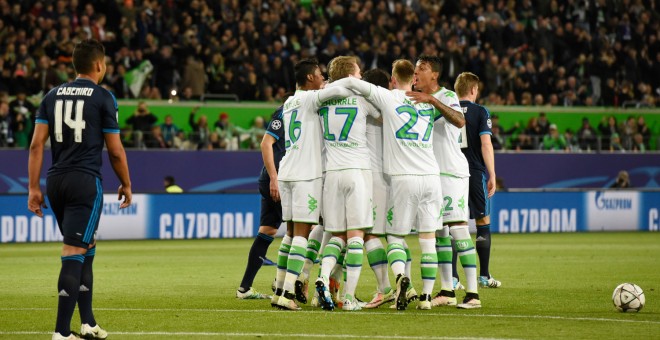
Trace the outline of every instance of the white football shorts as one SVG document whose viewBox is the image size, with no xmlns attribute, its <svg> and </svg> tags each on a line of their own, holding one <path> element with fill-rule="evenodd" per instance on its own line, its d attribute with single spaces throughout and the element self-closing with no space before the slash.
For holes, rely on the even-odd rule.
<svg viewBox="0 0 660 340">
<path fill-rule="evenodd" d="M 323 193 L 324 208 L 323 213 L 325 231 L 336 233 L 344 232 L 347 230 L 364 229 L 371 228 L 373 224 L 372 193 L 372 175 L 371 170 L 357 169 L 346 169 L 348 170 L 330 171 L 326 171 Z"/>
<path fill-rule="evenodd" d="M 388 220 L 386 227 L 387 234 L 402 236 L 409 235 L 414 228 L 419 232 L 434 232 L 442 226 L 442 206 L 441 183 L 439 175 L 427 175 L 423 176 L 411 175 L 391 176 L 391 187 L 389 203 Z M 391 212 L 391 221 L 389 218 Z"/>
<path fill-rule="evenodd" d="M 278 181 L 282 207 L 282 215 L 283 221 L 289 221 L 315 224 L 319 224 L 319 218 L 322 208 L 322 179 L 318 178 L 313 180 L 301 181 Z"/>
</svg>

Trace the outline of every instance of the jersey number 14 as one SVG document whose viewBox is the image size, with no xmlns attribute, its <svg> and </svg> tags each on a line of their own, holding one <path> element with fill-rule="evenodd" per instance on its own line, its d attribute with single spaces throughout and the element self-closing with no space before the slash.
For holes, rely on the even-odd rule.
<svg viewBox="0 0 660 340">
<path fill-rule="evenodd" d="M 73 100 L 56 100 L 55 107 L 55 136 L 56 142 L 63 142 L 63 122 L 74 131 L 74 140 L 77 144 L 82 142 L 82 131 L 85 127 L 86 123 L 83 119 L 83 112 L 84 100 L 75 100 L 75 104 Z M 73 113 L 75 110 L 75 117 L 73 117 Z"/>
</svg>

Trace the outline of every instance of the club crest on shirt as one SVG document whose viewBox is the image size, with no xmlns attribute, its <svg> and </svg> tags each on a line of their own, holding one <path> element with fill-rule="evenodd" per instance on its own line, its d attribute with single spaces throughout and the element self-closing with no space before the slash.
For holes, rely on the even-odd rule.
<svg viewBox="0 0 660 340">
<path fill-rule="evenodd" d="M 271 128 L 274 130 L 278 130 L 280 129 L 282 125 L 281 121 L 278 120 L 274 120 L 271 124 Z"/>
<path fill-rule="evenodd" d="M 487 124 L 488 128 L 492 129 L 492 122 L 490 118 L 487 120 Z"/>
</svg>

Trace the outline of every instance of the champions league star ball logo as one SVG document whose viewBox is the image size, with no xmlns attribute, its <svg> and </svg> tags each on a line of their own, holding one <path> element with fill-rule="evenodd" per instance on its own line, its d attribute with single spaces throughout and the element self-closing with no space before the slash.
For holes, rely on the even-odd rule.
<svg viewBox="0 0 660 340">
<path fill-rule="evenodd" d="M 278 130 L 280 129 L 282 125 L 281 121 L 276 120 L 271 123 L 271 128 L 274 130 Z"/>
</svg>

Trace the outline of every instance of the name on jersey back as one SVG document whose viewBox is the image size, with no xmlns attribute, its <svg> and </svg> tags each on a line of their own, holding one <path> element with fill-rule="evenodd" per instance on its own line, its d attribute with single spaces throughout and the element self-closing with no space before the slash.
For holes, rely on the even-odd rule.
<svg viewBox="0 0 660 340">
<path fill-rule="evenodd" d="M 75 96 L 91 96 L 94 90 L 93 88 L 79 87 L 60 87 L 57 91 L 56 95 Z"/>
</svg>

